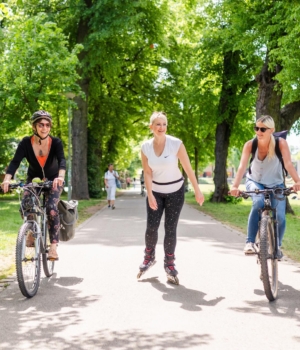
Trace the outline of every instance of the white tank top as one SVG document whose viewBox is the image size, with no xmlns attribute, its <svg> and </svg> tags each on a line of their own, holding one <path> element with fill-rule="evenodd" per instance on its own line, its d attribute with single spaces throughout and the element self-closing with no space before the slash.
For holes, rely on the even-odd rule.
<svg viewBox="0 0 300 350">
<path fill-rule="evenodd" d="M 142 145 L 142 150 L 143 154 L 147 157 L 149 166 L 152 170 L 152 180 L 159 183 L 166 183 L 175 181 L 181 179 L 182 175 L 178 166 L 178 159 L 177 154 L 180 147 L 182 141 L 170 135 L 166 135 L 166 141 L 164 149 L 162 153 L 159 157 L 155 154 L 154 150 L 153 145 L 154 138 L 147 141 Z M 154 192 L 167 193 L 171 193 L 176 191 L 180 189 L 183 183 L 183 180 L 174 184 L 164 185 L 159 185 L 152 182 L 152 189 Z"/>
<path fill-rule="evenodd" d="M 251 164 L 251 174 L 247 173 L 246 177 L 258 183 L 262 184 L 267 187 L 274 187 L 283 183 L 283 172 L 282 165 L 275 153 L 273 159 L 268 156 L 262 161 L 258 159 L 258 147 L 254 158 Z"/>
</svg>

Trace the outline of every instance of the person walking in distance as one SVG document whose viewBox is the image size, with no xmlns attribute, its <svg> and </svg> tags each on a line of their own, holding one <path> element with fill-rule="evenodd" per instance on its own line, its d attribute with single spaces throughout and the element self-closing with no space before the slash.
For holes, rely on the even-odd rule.
<svg viewBox="0 0 300 350">
<path fill-rule="evenodd" d="M 7 169 L 4 181 L 1 185 L 4 192 L 8 191 L 10 181 L 13 177 L 21 162 L 25 157 L 29 165 L 27 173 L 27 178 L 26 183 L 30 183 L 35 178 L 39 178 L 43 180 L 49 180 L 53 181 L 53 185 L 52 189 L 46 192 L 46 209 L 48 221 L 49 235 L 51 244 L 48 256 L 49 260 L 58 260 L 57 247 L 59 240 L 60 219 L 57 205 L 63 188 L 66 166 L 66 162 L 63 149 L 62 141 L 58 138 L 51 136 L 50 132 L 52 125 L 52 117 L 47 111 L 41 110 L 34 113 L 31 118 L 33 132 L 33 136 L 27 136 L 22 139 L 18 146 L 14 156 Z M 30 246 L 34 245 L 34 236 L 28 235 L 25 245 Z M 24 199 L 31 196 L 30 191 L 24 191 Z"/>
<path fill-rule="evenodd" d="M 141 156 L 145 183 L 148 195 L 146 199 L 147 213 L 147 225 L 145 235 L 145 243 L 146 243 L 144 260 L 140 267 L 138 278 L 155 262 L 155 250 L 158 238 L 158 230 L 163 212 L 165 212 L 164 265 L 168 280 L 173 283 L 178 284 L 178 271 L 174 268 L 177 228 L 179 217 L 184 201 L 184 180 L 178 166 L 178 159 L 194 187 L 196 201 L 202 206 L 205 198 L 199 188 L 197 180 L 191 166 L 189 158 L 184 145 L 180 139 L 166 134 L 167 130 L 167 115 L 163 112 L 154 112 L 150 118 L 150 128 L 154 137 L 147 141 L 142 145 Z"/>
<path fill-rule="evenodd" d="M 254 129 L 257 139 L 257 148 L 252 162 L 246 174 L 246 187 L 247 191 L 255 191 L 256 189 L 263 190 L 261 189 L 284 187 L 283 168 L 283 164 L 285 168 L 289 173 L 295 182 L 292 188 L 296 191 L 300 191 L 300 179 L 292 163 L 289 148 L 287 142 L 282 138 L 275 139 L 273 135 L 275 128 L 274 120 L 271 116 L 265 115 L 257 119 Z M 263 195 L 252 194 L 251 196 L 252 200 L 252 208 L 248 220 L 248 230 L 244 252 L 246 254 L 256 254 L 256 249 L 255 240 L 258 229 L 259 215 L 259 209 L 263 208 L 264 204 L 264 199 Z M 246 142 L 243 149 L 239 167 L 230 192 L 231 196 L 237 196 L 241 193 L 238 188 L 247 167 L 249 159 L 252 153 L 252 145 L 255 139 Z M 276 200 L 272 195 L 272 206 L 276 206 L 277 210 L 277 217 L 279 233 L 279 247 L 281 247 L 282 241 L 284 235 L 286 222 L 285 215 L 286 199 Z M 277 146 L 282 157 L 283 163 L 282 164 L 276 153 Z M 283 255 L 280 248 L 278 254 L 281 259 Z"/>
<path fill-rule="evenodd" d="M 118 172 L 114 171 L 114 167 L 112 163 L 111 162 L 108 166 L 108 170 L 105 174 L 105 176 L 104 180 L 107 193 L 108 208 L 116 209 L 115 208 L 115 195 L 117 186 L 116 185 L 116 179 L 120 179 L 119 178 Z"/>
</svg>

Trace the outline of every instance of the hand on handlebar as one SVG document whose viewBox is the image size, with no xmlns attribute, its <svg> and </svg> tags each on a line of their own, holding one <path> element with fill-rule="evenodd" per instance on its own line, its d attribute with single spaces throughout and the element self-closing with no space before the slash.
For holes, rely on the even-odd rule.
<svg viewBox="0 0 300 350">
<path fill-rule="evenodd" d="M 297 192 L 298 191 L 300 191 L 300 181 L 297 182 L 292 186 L 293 190 Z"/>
<path fill-rule="evenodd" d="M 6 193 L 7 193 L 9 189 L 9 187 L 10 181 L 5 181 L 1 183 L 1 188 L 5 194 Z"/>
<path fill-rule="evenodd" d="M 229 190 L 228 194 L 235 197 L 239 197 L 241 193 L 241 191 L 236 187 L 232 187 L 230 191 Z"/>
<path fill-rule="evenodd" d="M 53 189 L 56 190 L 58 186 L 61 187 L 62 187 L 64 183 L 64 179 L 62 177 L 58 177 L 54 179 L 53 184 Z"/>
</svg>

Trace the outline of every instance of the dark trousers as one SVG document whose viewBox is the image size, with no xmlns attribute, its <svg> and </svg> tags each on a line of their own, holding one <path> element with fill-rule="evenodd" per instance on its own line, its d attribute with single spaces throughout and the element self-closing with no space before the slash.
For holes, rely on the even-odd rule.
<svg viewBox="0 0 300 350">
<path fill-rule="evenodd" d="M 152 191 L 157 203 L 158 209 L 156 210 L 151 209 L 148 202 L 148 198 L 146 199 L 147 209 L 147 227 L 145 235 L 146 247 L 148 249 L 154 249 L 157 243 L 158 237 L 158 230 L 160 225 L 161 217 L 165 211 L 165 229 L 164 248 L 165 254 L 174 254 L 177 240 L 177 227 L 179 218 L 184 202 L 184 185 L 177 191 L 172 193 L 165 194 Z"/>
</svg>

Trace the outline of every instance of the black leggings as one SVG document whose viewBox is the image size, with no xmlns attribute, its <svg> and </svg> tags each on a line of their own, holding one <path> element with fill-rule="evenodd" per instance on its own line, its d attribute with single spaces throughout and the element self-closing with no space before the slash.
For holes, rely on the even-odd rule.
<svg viewBox="0 0 300 350">
<path fill-rule="evenodd" d="M 146 246 L 147 249 L 154 249 L 157 243 L 158 237 L 158 230 L 163 212 L 165 211 L 165 229 L 164 248 L 165 254 L 174 254 L 176 245 L 176 239 L 177 227 L 179 218 L 184 202 L 184 184 L 178 191 L 171 193 L 165 194 L 152 191 L 157 203 L 158 209 L 156 210 L 151 209 L 148 202 L 148 199 L 146 199 L 147 209 L 147 227 L 145 236 Z"/>
</svg>

